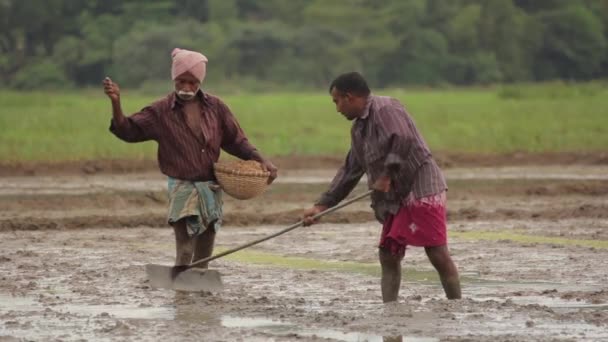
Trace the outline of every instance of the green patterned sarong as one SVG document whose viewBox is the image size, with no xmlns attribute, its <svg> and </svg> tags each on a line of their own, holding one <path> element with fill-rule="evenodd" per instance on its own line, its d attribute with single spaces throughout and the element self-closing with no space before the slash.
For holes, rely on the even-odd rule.
<svg viewBox="0 0 608 342">
<path fill-rule="evenodd" d="M 207 228 L 212 227 L 217 231 L 221 226 L 223 214 L 222 209 L 222 192 L 215 182 L 196 182 L 181 180 L 169 177 L 168 179 L 169 207 L 168 220 L 169 224 L 179 221 L 181 219 L 186 219 L 188 230 L 190 235 L 194 236 L 204 232 Z"/>
</svg>

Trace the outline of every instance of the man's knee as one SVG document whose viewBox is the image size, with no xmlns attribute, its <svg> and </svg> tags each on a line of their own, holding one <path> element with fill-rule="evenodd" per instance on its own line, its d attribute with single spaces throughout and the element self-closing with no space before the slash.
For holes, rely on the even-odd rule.
<svg viewBox="0 0 608 342">
<path fill-rule="evenodd" d="M 185 219 L 180 220 L 175 222 L 171 222 L 170 225 L 173 229 L 177 238 L 181 239 L 185 237 L 188 237 L 187 225 Z"/>
<path fill-rule="evenodd" d="M 398 267 L 400 264 L 403 258 L 403 256 L 394 255 L 388 250 L 384 248 L 379 248 L 379 258 L 380 262 L 383 267 Z"/>
<path fill-rule="evenodd" d="M 425 251 L 427 255 L 429 258 L 438 259 L 449 258 L 449 253 L 446 245 L 441 245 L 443 246 L 425 247 Z"/>
<path fill-rule="evenodd" d="M 449 272 L 453 267 L 453 262 L 446 244 L 442 246 L 432 247 L 426 247 L 425 251 L 430 261 L 436 269 L 440 272 Z"/>
</svg>

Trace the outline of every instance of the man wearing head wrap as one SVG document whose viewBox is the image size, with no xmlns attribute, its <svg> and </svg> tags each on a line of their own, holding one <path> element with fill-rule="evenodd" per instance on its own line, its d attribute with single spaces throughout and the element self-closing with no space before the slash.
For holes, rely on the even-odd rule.
<svg viewBox="0 0 608 342">
<path fill-rule="evenodd" d="M 168 176 L 169 198 L 169 207 L 168 222 L 174 229 L 176 240 L 176 265 L 182 265 L 199 260 L 211 255 L 214 243 L 215 235 L 222 222 L 222 206 L 221 191 L 214 179 L 213 164 L 218 161 L 221 149 L 241 159 L 259 161 L 264 169 L 270 172 L 269 183 L 277 177 L 277 169 L 270 161 L 263 157 L 249 141 L 229 108 L 217 97 L 205 92 L 200 89 L 206 74 L 207 59 L 202 53 L 181 49 L 173 49 L 172 54 L 172 63 L 171 74 L 175 87 L 174 91 L 130 116 L 126 117 L 121 108 L 119 86 L 107 77 L 103 82 L 104 91 L 111 100 L 113 115 L 109 131 L 124 141 L 132 143 L 153 140 L 158 143 L 158 162 L 161 172 Z"/>
</svg>

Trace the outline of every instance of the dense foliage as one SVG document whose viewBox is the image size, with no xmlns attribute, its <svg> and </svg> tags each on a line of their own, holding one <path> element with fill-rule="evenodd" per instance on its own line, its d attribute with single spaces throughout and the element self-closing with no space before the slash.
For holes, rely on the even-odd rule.
<svg viewBox="0 0 608 342">
<path fill-rule="evenodd" d="M 106 74 L 131 87 L 169 79 L 170 50 L 174 47 L 191 48 L 202 52 L 209 57 L 209 78 L 216 82 L 230 82 L 241 85 L 272 84 L 306 88 L 325 87 L 330 79 L 340 72 L 358 70 L 364 73 L 375 87 L 388 87 L 405 85 L 476 84 L 554 80 L 587 80 L 608 76 L 608 0 L 598 0 L 262 0 L 0 0 L 0 78 L 2 86 L 20 89 L 97 85 Z"/>
</svg>

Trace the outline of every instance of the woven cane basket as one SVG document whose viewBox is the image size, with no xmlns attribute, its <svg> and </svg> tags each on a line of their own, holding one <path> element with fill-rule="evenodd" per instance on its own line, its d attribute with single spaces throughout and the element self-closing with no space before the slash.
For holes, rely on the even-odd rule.
<svg viewBox="0 0 608 342">
<path fill-rule="evenodd" d="M 263 171 L 260 163 L 252 160 L 246 161 L 214 163 L 214 170 L 217 180 L 224 191 L 229 195 L 237 199 L 243 200 L 253 198 L 263 193 L 268 186 L 268 178 L 271 172 Z"/>
</svg>

